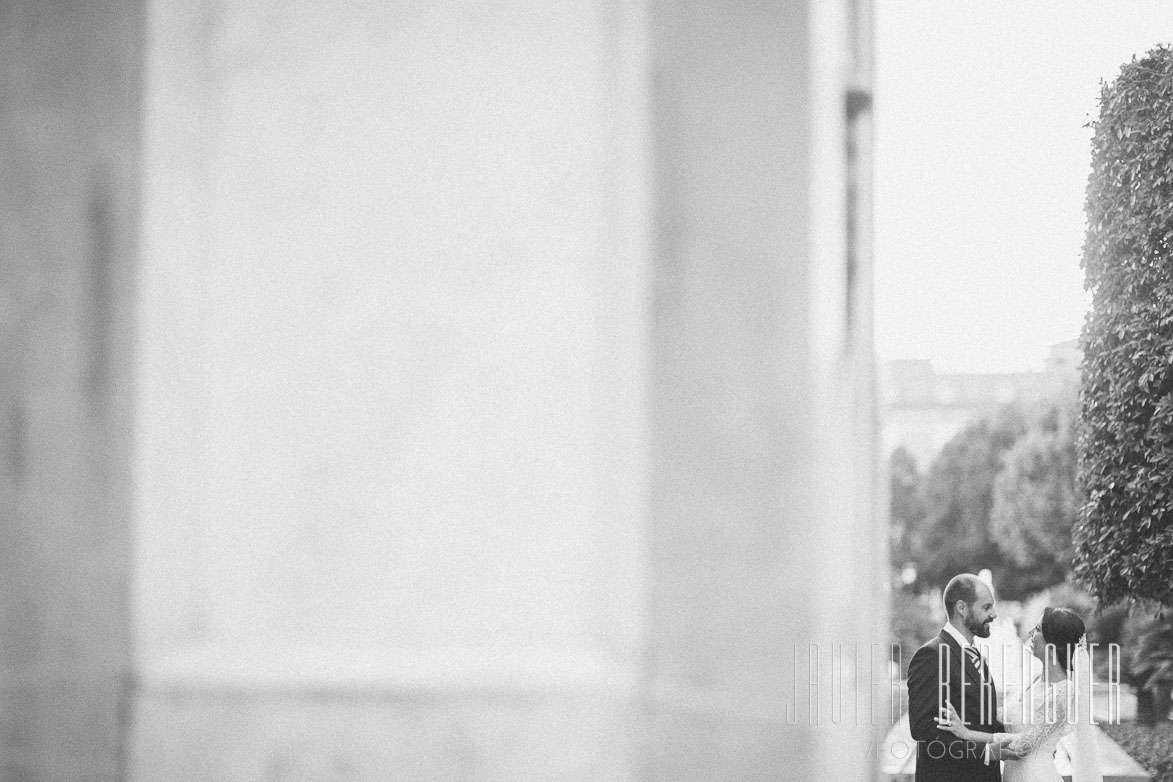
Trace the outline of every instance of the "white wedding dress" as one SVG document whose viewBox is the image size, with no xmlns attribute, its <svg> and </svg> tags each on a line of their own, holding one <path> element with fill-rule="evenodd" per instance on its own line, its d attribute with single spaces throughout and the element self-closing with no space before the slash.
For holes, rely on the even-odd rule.
<svg viewBox="0 0 1173 782">
<path fill-rule="evenodd" d="M 1061 738 L 1071 732 L 1073 727 L 1068 718 L 1070 681 L 1065 679 L 1046 686 L 1040 681 L 1036 682 L 1022 703 L 1008 703 L 1004 713 L 1006 725 L 1010 732 L 996 735 L 998 740 L 1011 740 L 1009 748 L 1017 754 L 1030 753 L 1018 760 L 1007 760 L 1003 769 L 1002 782 L 1063 782 L 1054 763 L 1055 748 Z M 1024 710 L 1029 721 L 1023 723 Z"/>
</svg>

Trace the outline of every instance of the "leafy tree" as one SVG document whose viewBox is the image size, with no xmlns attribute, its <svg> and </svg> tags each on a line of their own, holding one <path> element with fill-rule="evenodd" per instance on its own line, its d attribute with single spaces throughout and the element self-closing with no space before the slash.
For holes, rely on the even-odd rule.
<svg viewBox="0 0 1173 782">
<path fill-rule="evenodd" d="M 1050 407 L 1005 455 L 1003 468 L 994 481 L 991 525 L 998 547 L 1013 566 L 1033 572 L 1032 580 L 1044 587 L 1063 582 L 1070 572 L 1073 555 L 1072 529 L 1078 510 L 1076 496 L 1076 462 L 1073 426 L 1065 403 Z"/>
<path fill-rule="evenodd" d="M 913 545 L 921 577 L 926 583 L 943 587 L 953 574 L 989 567 L 993 573 L 1000 595 L 1012 598 L 1035 586 L 1030 577 L 1008 563 L 998 546 L 991 527 L 994 482 L 1001 468 L 1002 458 L 1026 431 L 1027 419 L 1019 408 L 1008 406 L 992 417 L 980 419 L 968 426 L 947 443 L 930 468 L 925 487 L 925 516 Z"/>
<path fill-rule="evenodd" d="M 1087 230 L 1082 262 L 1093 303 L 1083 331 L 1082 430 L 1079 442 L 1079 484 L 1086 504 L 1076 529 L 1076 575 L 1105 605 L 1132 598 L 1173 605 L 1173 242 L 1173 51 L 1160 47 L 1124 66 L 1115 82 L 1103 86 L 1092 146 L 1092 168 L 1086 196 Z"/>
<path fill-rule="evenodd" d="M 920 529 L 924 515 L 924 505 L 921 495 L 923 481 L 914 457 L 902 446 L 894 450 L 889 459 L 890 545 L 890 560 L 893 567 L 898 568 L 915 559 L 913 544 L 916 532 Z"/>
</svg>

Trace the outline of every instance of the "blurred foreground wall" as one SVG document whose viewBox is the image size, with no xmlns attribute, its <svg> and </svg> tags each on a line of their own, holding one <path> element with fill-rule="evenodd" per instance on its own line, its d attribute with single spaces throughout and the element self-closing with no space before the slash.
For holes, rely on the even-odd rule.
<svg viewBox="0 0 1173 782">
<path fill-rule="evenodd" d="M 4 164 L 2 256 L 3 592 L 0 596 L 0 762 L 8 780 L 592 780 L 865 779 L 873 772 L 875 728 L 808 716 L 806 644 L 871 644 L 884 638 L 883 538 L 876 516 L 868 237 L 867 6 L 851 2 L 550 2 L 238 0 L 60 3 L 6 4 Z"/>
<path fill-rule="evenodd" d="M 97 3 L 0 2 L 0 780 L 112 780 L 120 777 L 128 703 L 131 640 L 129 583 L 131 570 L 133 316 L 141 86 L 142 8 L 129 0 Z"/>
</svg>

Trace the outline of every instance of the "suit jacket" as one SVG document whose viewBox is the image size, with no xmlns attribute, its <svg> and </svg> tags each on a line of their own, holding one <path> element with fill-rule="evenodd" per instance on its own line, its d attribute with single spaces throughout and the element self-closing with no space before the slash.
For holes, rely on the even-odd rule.
<svg viewBox="0 0 1173 782">
<path fill-rule="evenodd" d="M 980 670 L 969 661 L 956 640 L 943 629 L 940 634 L 917 650 L 908 668 L 909 720 L 912 737 L 917 743 L 916 782 L 1001 782 L 1000 762 L 993 759 L 989 765 L 983 764 L 984 746 L 975 742 L 967 742 L 937 727 L 939 693 L 948 700 L 970 728 L 984 732 L 1004 732 L 1005 728 L 996 718 L 997 709 L 996 690 L 987 670 Z"/>
</svg>

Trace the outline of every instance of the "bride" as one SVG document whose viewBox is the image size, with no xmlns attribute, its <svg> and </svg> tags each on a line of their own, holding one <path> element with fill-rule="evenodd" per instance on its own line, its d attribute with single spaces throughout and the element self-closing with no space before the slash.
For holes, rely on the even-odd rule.
<svg viewBox="0 0 1173 782">
<path fill-rule="evenodd" d="M 1043 663 L 1042 688 L 1032 688 L 1035 697 L 1028 698 L 1026 704 L 1030 709 L 1030 722 L 1023 725 L 1013 725 L 1015 733 L 985 733 L 967 728 L 950 704 L 947 718 L 938 719 L 939 726 L 964 740 L 987 745 L 987 759 L 1014 761 L 1006 764 L 1002 782 L 1062 782 L 1053 759 L 1056 743 L 1075 728 L 1077 738 L 1072 748 L 1072 782 L 1103 782 L 1096 750 L 1096 741 L 1091 722 L 1090 666 L 1083 620 L 1069 609 L 1048 607 L 1028 638 L 1031 653 Z M 1008 707 L 1008 725 L 1016 715 Z"/>
</svg>

